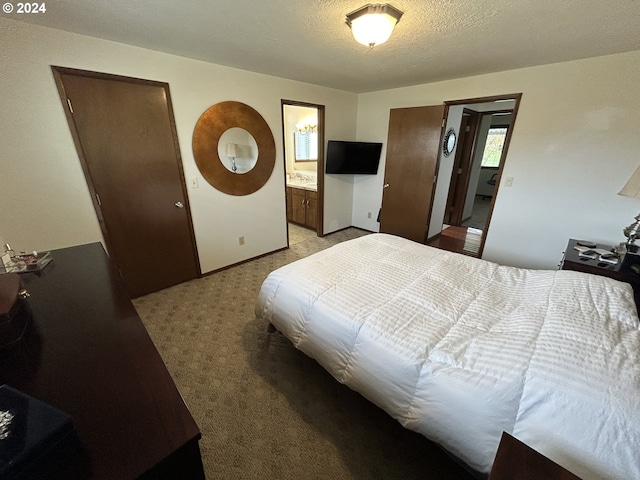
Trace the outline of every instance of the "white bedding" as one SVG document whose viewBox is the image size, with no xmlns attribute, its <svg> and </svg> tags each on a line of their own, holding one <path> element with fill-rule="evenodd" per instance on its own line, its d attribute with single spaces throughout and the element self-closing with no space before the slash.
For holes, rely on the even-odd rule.
<svg viewBox="0 0 640 480">
<path fill-rule="evenodd" d="M 489 473 L 502 431 L 506 431 L 584 479 L 599 478 L 640 479 L 640 329 L 631 286 L 607 278 L 569 271 L 549 271 L 518 269 L 439 250 L 390 235 L 374 234 L 337 245 L 272 272 L 263 283 L 256 306 L 257 316 L 272 324 L 302 351 L 316 360 L 338 380 L 365 396 L 404 425 L 437 442 L 479 472 Z"/>
</svg>

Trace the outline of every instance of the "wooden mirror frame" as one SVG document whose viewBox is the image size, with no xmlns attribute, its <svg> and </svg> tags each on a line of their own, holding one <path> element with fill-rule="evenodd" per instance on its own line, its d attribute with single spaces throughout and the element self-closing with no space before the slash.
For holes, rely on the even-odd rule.
<svg viewBox="0 0 640 480">
<path fill-rule="evenodd" d="M 275 141 L 269 126 L 261 115 L 255 110 L 249 106 L 240 102 L 226 101 L 214 105 L 208 108 L 199 118 L 194 129 L 192 143 L 193 155 L 198 168 L 207 182 L 218 190 L 227 194 L 239 196 L 248 195 L 257 191 L 268 181 L 275 165 Z M 233 127 L 238 127 L 244 129 L 252 135 L 258 145 L 258 156 L 255 166 L 246 173 L 238 174 L 227 169 L 220 158 L 218 152 L 218 145 L 220 138 L 224 132 Z"/>
</svg>

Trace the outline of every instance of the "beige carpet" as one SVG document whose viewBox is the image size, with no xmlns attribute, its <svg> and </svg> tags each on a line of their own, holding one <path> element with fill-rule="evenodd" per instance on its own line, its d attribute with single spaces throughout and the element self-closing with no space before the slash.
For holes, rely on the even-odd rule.
<svg viewBox="0 0 640 480">
<path fill-rule="evenodd" d="M 289 249 L 137 299 L 133 302 L 202 432 L 201 448 L 207 479 L 467 479 L 471 477 L 438 448 L 421 436 L 404 429 L 393 419 L 356 393 L 336 381 L 314 361 L 299 352 L 279 333 L 268 334 L 265 325 L 254 317 L 254 304 L 260 285 L 269 272 L 280 266 L 340 242 L 363 235 L 363 231 L 351 228 L 319 239 L 313 232 L 294 226 Z"/>
</svg>

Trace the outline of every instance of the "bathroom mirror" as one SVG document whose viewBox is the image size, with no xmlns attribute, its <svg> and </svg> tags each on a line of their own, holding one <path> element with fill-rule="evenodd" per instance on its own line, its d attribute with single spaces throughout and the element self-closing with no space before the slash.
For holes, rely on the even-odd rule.
<svg viewBox="0 0 640 480">
<path fill-rule="evenodd" d="M 317 132 L 306 133 L 294 132 L 294 142 L 295 160 L 296 162 L 313 161 L 317 161 L 318 157 L 318 136 Z"/>
<path fill-rule="evenodd" d="M 271 131 L 265 120 L 256 110 L 240 102 L 229 101 L 216 104 L 208 108 L 201 116 L 195 126 L 192 141 L 193 154 L 196 164 L 206 181 L 218 190 L 231 195 L 246 195 L 256 192 L 267 182 L 271 175 L 275 164 L 275 142 Z"/>
<path fill-rule="evenodd" d="M 237 174 L 244 174 L 251 170 L 255 167 L 258 156 L 258 148 L 257 143 L 253 137 L 247 130 L 237 127 L 232 127 L 224 132 L 219 139 L 218 148 L 218 156 L 225 167 L 229 170 Z"/>
</svg>

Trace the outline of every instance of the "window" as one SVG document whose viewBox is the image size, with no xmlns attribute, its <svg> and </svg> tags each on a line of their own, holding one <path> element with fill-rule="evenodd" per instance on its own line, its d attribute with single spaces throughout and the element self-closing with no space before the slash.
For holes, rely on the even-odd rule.
<svg viewBox="0 0 640 480">
<path fill-rule="evenodd" d="M 507 127 L 491 127 L 488 133 L 481 164 L 481 167 L 499 167 L 503 148 L 507 132 Z"/>
<path fill-rule="evenodd" d="M 300 132 L 294 132 L 295 161 L 317 161 L 318 155 L 318 136 L 317 132 L 302 133 Z"/>
</svg>

